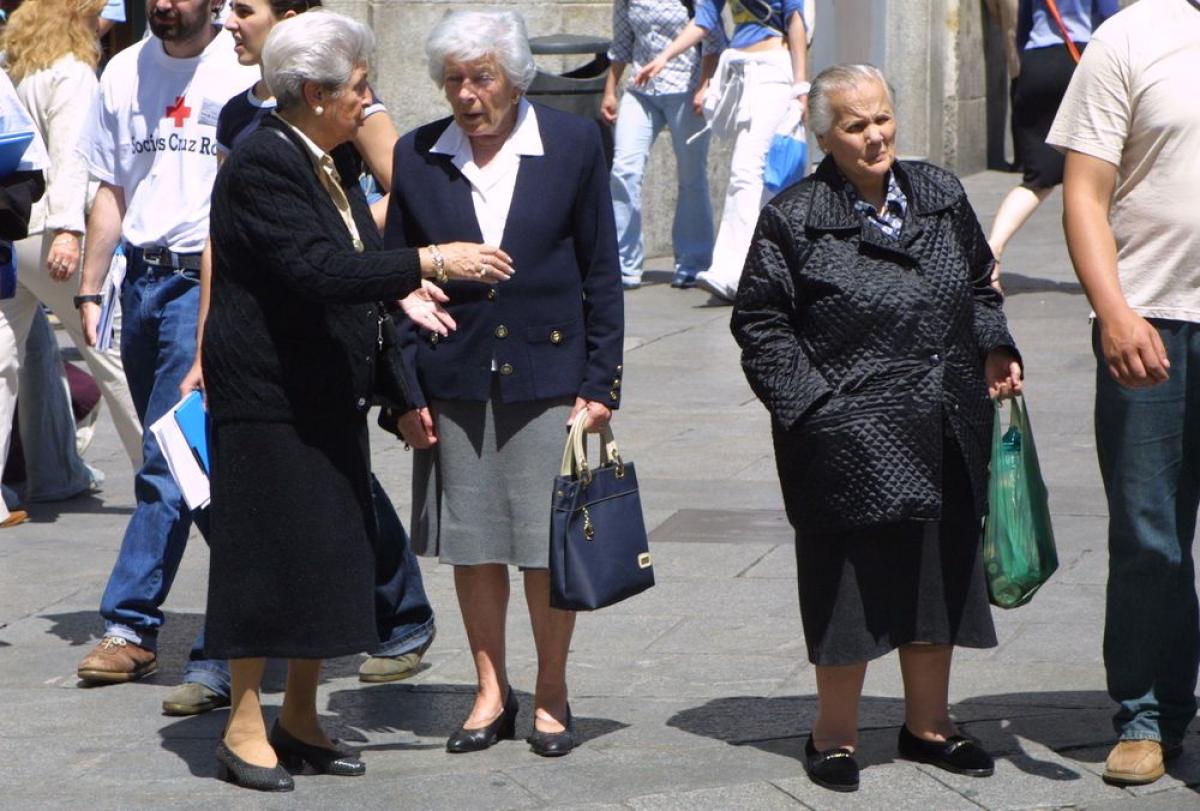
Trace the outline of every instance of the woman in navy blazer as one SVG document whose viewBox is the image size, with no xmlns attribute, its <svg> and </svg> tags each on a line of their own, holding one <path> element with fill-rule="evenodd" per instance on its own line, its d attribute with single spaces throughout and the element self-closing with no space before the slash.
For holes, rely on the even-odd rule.
<svg viewBox="0 0 1200 811">
<path fill-rule="evenodd" d="M 426 43 L 432 77 L 443 89 L 454 115 L 409 132 L 397 143 L 385 242 L 390 248 L 487 239 L 511 256 L 515 275 L 501 288 L 488 265 L 480 265 L 477 281 L 452 281 L 443 286 L 456 330 L 445 337 L 407 323 L 399 325 L 417 408 L 399 418 L 401 436 L 415 448 L 413 548 L 454 565 L 456 587 L 478 675 L 478 690 L 469 717 L 446 744 L 450 752 L 477 751 L 511 735 L 518 708 L 505 672 L 505 615 L 509 592 L 508 565 L 520 566 L 539 660 L 531 748 L 543 756 L 565 755 L 575 746 L 566 686 L 566 663 L 575 614 L 550 608 L 548 560 L 549 489 L 560 463 L 566 425 L 580 417 L 598 430 L 621 402 L 623 305 L 608 172 L 595 123 L 527 102 L 523 95 L 535 72 L 521 15 L 511 11 L 453 13 L 439 22 Z"/>
</svg>

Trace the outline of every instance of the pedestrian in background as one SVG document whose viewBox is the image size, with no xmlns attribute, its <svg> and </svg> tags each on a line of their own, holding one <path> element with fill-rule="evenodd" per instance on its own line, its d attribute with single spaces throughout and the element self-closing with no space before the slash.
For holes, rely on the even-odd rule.
<svg viewBox="0 0 1200 811">
<path fill-rule="evenodd" d="M 305 764 L 324 774 L 355 776 L 366 770 L 355 752 L 327 738 L 315 708 L 322 659 L 377 648 L 374 601 L 376 526 L 365 415 L 371 404 L 380 324 L 378 301 L 404 298 L 437 273 L 472 279 L 480 262 L 488 261 L 498 282 L 511 273 L 502 251 L 484 245 L 449 244 L 441 255 L 429 247 L 381 251 L 381 238 L 355 175 L 342 180 L 331 152 L 353 138 L 372 99 L 366 79 L 375 36 L 363 24 L 332 12 L 314 11 L 278 23 L 268 37 L 262 53 L 263 77 L 275 94 L 276 110 L 233 150 L 217 178 L 212 209 L 213 294 L 202 354 L 212 434 L 211 559 L 205 633 L 209 655 L 230 660 L 232 710 L 216 756 L 226 779 L 253 790 L 290 790 L 294 783 L 285 767 Z M 290 660 L 282 711 L 268 737 L 258 696 L 267 656 Z"/>
<path fill-rule="evenodd" d="M 468 718 L 447 742 L 448 752 L 478 752 L 513 734 L 518 705 L 507 678 L 505 633 L 510 564 L 521 569 L 538 662 L 531 749 L 540 756 L 565 756 L 576 746 L 565 669 L 576 615 L 550 606 L 547 490 L 561 464 L 565 425 L 582 418 L 596 430 L 606 424 L 621 398 L 623 301 L 607 168 L 597 127 L 585 119 L 531 103 L 523 95 L 536 73 L 522 16 L 514 11 L 452 12 L 437 24 L 425 42 L 431 76 L 444 93 L 453 117 L 427 124 L 402 137 L 396 149 L 385 244 L 394 247 L 481 238 L 502 245 L 518 271 L 513 282 L 496 288 L 494 269 L 482 264 L 474 281 L 446 284 L 447 309 L 459 328 L 446 338 L 405 321 L 400 330 L 418 407 L 400 418 L 400 431 L 415 449 L 412 534 L 415 549 L 454 566 L 455 585 L 477 673 L 476 695 Z"/>
<path fill-rule="evenodd" d="M 1194 579 L 1193 547 L 1200 496 L 1200 230 L 1200 210 L 1194 203 L 1200 183 L 1200 118 L 1196 111 L 1196 77 L 1200 75 L 1200 5 L 1194 0 L 1143 0 L 1116 14 L 1092 36 L 1049 134 L 1048 142 L 1066 151 L 1064 190 L 1066 239 L 1074 267 L 1094 312 L 1092 343 L 1097 362 L 1095 413 L 1097 455 L 1107 497 L 1109 562 L 1105 615 L 1104 658 L 1110 697 L 1119 705 L 1112 721 L 1119 740 L 1106 759 L 1104 779 L 1121 784 L 1149 784 L 1165 774 L 1164 762 L 1179 754 L 1197 707 L 1195 692 L 1200 655 L 1200 616 Z"/>
<path fill-rule="evenodd" d="M 994 218 L 988 240 L 996 260 L 993 281 L 999 286 L 1001 259 L 1009 241 L 1062 180 L 1064 159 L 1061 153 L 1046 143 L 1046 137 L 1077 63 L 1095 28 L 1118 10 L 1118 0 L 1021 0 L 1016 21 L 1016 46 L 1019 52 L 1019 69 L 1012 87 L 1012 128 L 1016 158 L 1023 171 L 1022 183 L 1010 191 L 1001 204 Z"/>
<path fill-rule="evenodd" d="M 812 175 L 780 194 L 762 212 L 731 319 L 748 381 L 770 413 L 777 467 L 789 521 L 795 529 L 801 613 L 810 662 L 817 668 L 818 716 L 806 745 L 806 768 L 814 782 L 839 792 L 858 789 L 858 705 L 868 662 L 898 647 L 905 694 L 905 717 L 898 744 L 901 756 L 967 775 L 992 775 L 993 759 L 978 743 L 960 734 L 947 709 L 953 646 L 984 648 L 996 645 L 981 556 L 980 527 L 987 503 L 987 473 L 994 398 L 1021 392 L 1021 369 L 997 291 L 990 286 L 992 255 L 958 178 L 930 164 L 895 160 L 897 126 L 889 88 L 880 70 L 868 65 L 836 65 L 817 75 L 810 94 L 809 122 L 826 157 Z"/>
<path fill-rule="evenodd" d="M 729 181 L 710 268 L 697 276 L 697 284 L 723 302 L 733 302 L 760 209 L 769 198 L 763 183 L 766 155 L 778 127 L 788 118 L 793 101 L 800 105 L 802 116 L 809 89 L 807 69 L 808 44 L 812 34 L 813 17 L 806 9 L 806 0 L 771 0 L 753 3 L 730 0 L 734 29 L 728 49 L 722 54 L 715 79 L 707 94 L 706 104 L 717 135 L 734 139 Z M 722 26 L 721 15 L 726 0 L 697 0 L 695 17 L 668 46 L 639 70 L 633 82 L 639 87 L 646 86 L 675 60 Z"/>
<path fill-rule="evenodd" d="M 627 65 L 632 63 L 636 72 L 679 35 L 691 18 L 693 7 L 677 0 L 615 0 L 613 7 L 613 42 L 609 52 L 610 64 L 601 110 L 604 120 L 615 127 L 611 185 L 623 284 L 627 290 L 641 286 L 645 258 L 642 210 L 642 178 L 654 142 L 665 125 L 670 131 L 676 166 L 677 192 L 672 234 L 674 265 L 672 288 L 694 288 L 697 274 L 711 265 L 713 245 L 713 216 L 707 178 L 707 158 L 710 135 L 702 114 L 702 101 L 726 41 L 722 24 L 707 33 L 701 45 L 687 50 L 644 86 L 627 85 L 618 103 L 617 90 Z"/>
</svg>

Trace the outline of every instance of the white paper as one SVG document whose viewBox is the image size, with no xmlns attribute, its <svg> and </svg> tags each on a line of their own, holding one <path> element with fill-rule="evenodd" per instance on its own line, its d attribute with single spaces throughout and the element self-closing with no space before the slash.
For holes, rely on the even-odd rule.
<svg viewBox="0 0 1200 811">
<path fill-rule="evenodd" d="M 158 420 L 152 424 L 150 428 L 168 464 L 169 469 L 189 508 L 193 511 L 208 506 L 210 499 L 210 490 L 208 476 L 198 462 L 181 429 L 175 418 L 175 412 L 181 403 L 177 403 Z"/>
<path fill-rule="evenodd" d="M 126 261 L 123 251 L 118 250 L 112 258 L 104 289 L 101 313 L 98 326 L 97 345 L 97 351 L 108 352 L 112 345 L 114 330 L 115 316 L 120 306 L 120 293 L 126 271 Z"/>
</svg>

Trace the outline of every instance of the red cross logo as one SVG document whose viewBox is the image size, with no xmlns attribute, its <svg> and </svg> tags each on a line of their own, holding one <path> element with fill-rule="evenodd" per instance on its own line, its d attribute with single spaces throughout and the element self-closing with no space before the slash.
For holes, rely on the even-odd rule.
<svg viewBox="0 0 1200 811">
<path fill-rule="evenodd" d="M 172 118 L 176 128 L 182 128 L 186 120 L 192 112 L 192 108 L 186 106 L 184 96 L 178 96 L 172 106 L 167 107 L 165 117 Z"/>
</svg>

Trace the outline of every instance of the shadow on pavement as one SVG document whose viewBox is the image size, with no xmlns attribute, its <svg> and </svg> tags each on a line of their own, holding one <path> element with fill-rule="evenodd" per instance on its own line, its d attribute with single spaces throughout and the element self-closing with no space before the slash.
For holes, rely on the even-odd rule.
<svg viewBox="0 0 1200 811">
<path fill-rule="evenodd" d="M 950 712 L 964 731 L 977 738 L 999 760 L 1007 760 L 1021 772 L 1053 781 L 1071 781 L 1098 776 L 1099 767 L 1115 740 L 1110 721 L 1113 705 L 1106 694 L 1097 690 L 1002 694 L 974 697 L 952 705 Z M 667 725 L 689 733 L 720 740 L 735 746 L 750 746 L 803 762 L 805 743 L 816 717 L 817 699 L 813 696 L 719 698 L 669 718 Z M 897 761 L 896 738 L 905 713 L 902 699 L 864 696 L 861 702 L 858 759 L 863 768 Z M 1168 765 L 1167 773 L 1196 788 L 1200 781 L 1200 756 L 1186 754 Z M 1059 761 L 1044 759 L 1026 750 L 1025 741 L 1038 743 L 1075 761 L 1096 765 L 1096 771 L 1079 771 Z"/>
<path fill-rule="evenodd" d="M 129 515 L 133 514 L 133 506 L 110 506 L 104 498 L 93 494 L 87 494 L 56 502 L 25 503 L 21 507 L 29 513 L 31 523 L 54 523 L 61 515 L 82 514 Z"/>
<path fill-rule="evenodd" d="M 1034 293 L 1064 293 L 1074 295 L 1083 295 L 1083 290 L 1080 284 L 1075 281 L 1064 282 L 1029 276 L 1014 272 L 1009 272 L 1002 269 L 1001 281 L 1006 296 Z"/>
</svg>

